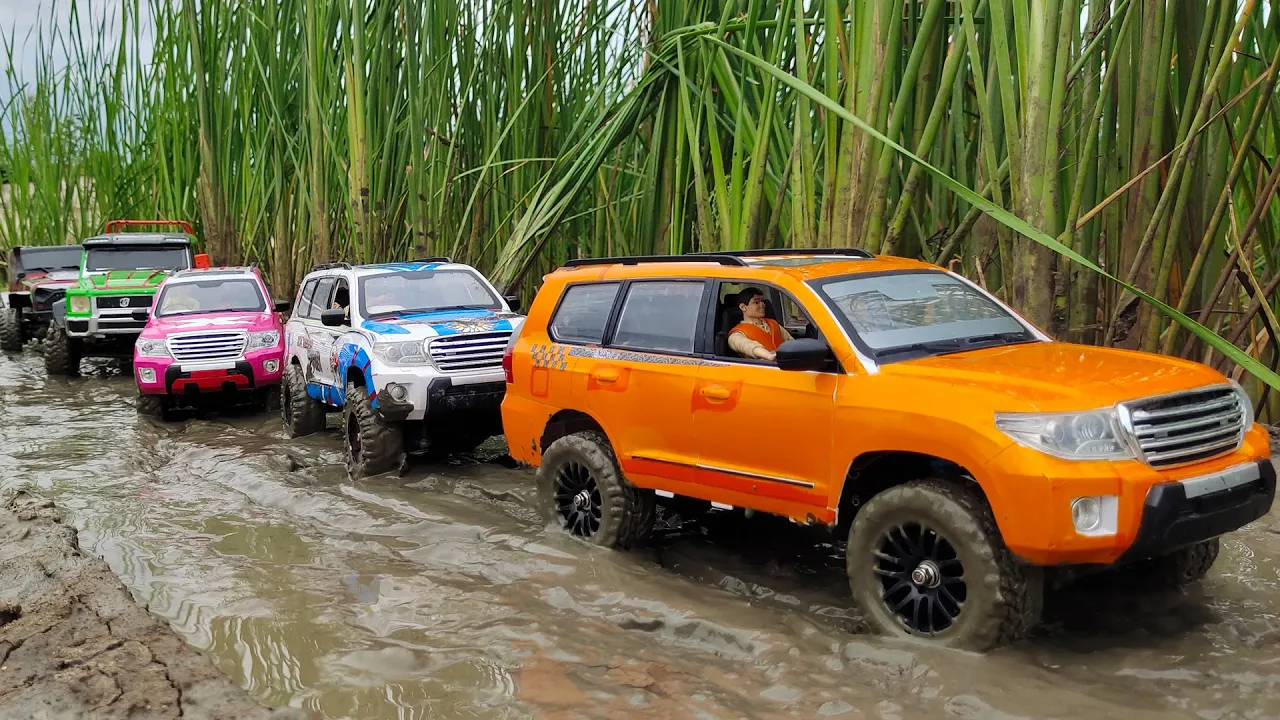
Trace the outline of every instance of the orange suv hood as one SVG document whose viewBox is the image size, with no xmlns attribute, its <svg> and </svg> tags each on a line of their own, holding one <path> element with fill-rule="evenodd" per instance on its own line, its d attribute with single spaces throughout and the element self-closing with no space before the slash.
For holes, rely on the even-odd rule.
<svg viewBox="0 0 1280 720">
<path fill-rule="evenodd" d="M 1069 411 L 1106 407 L 1119 402 L 1227 382 L 1225 377 L 1205 365 L 1160 355 L 1056 342 L 1037 342 L 950 354 L 889 364 L 880 368 L 883 374 L 956 386 L 1003 395 L 1005 399 L 992 399 L 998 410 Z"/>
</svg>

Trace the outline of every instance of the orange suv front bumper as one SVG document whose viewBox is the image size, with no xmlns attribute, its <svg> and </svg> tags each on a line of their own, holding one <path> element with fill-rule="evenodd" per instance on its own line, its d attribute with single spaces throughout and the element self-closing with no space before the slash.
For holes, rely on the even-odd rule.
<svg viewBox="0 0 1280 720">
<path fill-rule="evenodd" d="M 1270 460 L 1269 439 L 1265 430 L 1255 425 L 1237 451 L 1206 461 L 1170 469 L 1155 469 L 1139 461 L 1091 462 L 1065 461 L 1016 445 L 1004 450 L 985 466 L 981 483 L 992 506 L 1003 539 L 1011 551 L 1028 563 L 1045 566 L 1110 564 L 1151 557 L 1235 530 L 1266 514 L 1273 503 L 1277 474 Z M 1113 533 L 1087 535 L 1077 531 L 1072 516 L 1071 503 L 1078 497 L 1115 496 L 1118 500 Z"/>
</svg>

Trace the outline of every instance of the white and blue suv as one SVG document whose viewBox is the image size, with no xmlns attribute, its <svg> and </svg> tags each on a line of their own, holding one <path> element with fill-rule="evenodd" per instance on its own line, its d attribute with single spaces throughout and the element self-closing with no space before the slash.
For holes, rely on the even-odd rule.
<svg viewBox="0 0 1280 720">
<path fill-rule="evenodd" d="M 350 474 L 356 477 L 404 469 L 408 452 L 466 452 L 501 431 L 500 405 L 506 389 L 502 360 L 506 345 L 523 322 L 517 297 L 504 297 L 474 268 L 441 257 L 418 261 L 369 265 L 335 263 L 317 266 L 304 278 L 286 328 L 286 366 L 282 386 L 282 416 L 286 431 L 292 438 L 324 430 L 327 412 L 342 411 Z"/>
</svg>

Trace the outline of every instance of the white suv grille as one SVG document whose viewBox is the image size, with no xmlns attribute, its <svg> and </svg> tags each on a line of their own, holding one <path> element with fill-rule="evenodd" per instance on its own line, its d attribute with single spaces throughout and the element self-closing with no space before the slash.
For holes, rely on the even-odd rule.
<svg viewBox="0 0 1280 720">
<path fill-rule="evenodd" d="M 242 331 L 191 334 L 171 337 L 167 342 L 168 349 L 176 360 L 182 362 L 196 363 L 238 359 L 242 357 L 246 342 L 246 334 Z"/>
<path fill-rule="evenodd" d="M 475 333 L 437 338 L 429 341 L 429 352 L 432 361 L 440 371 L 448 373 L 459 373 L 494 370 L 501 369 L 502 359 L 506 345 L 512 333 L 508 330 L 497 332 Z"/>
<path fill-rule="evenodd" d="M 1147 463 L 1155 467 L 1187 463 L 1214 457 L 1235 450 L 1244 439 L 1245 412 L 1240 395 L 1230 388 L 1217 387 L 1169 396 L 1125 403 L 1131 430 Z"/>
</svg>

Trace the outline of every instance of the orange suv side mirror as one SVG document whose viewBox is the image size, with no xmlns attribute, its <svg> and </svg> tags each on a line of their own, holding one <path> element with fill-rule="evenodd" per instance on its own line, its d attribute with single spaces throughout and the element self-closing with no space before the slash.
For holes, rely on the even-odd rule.
<svg viewBox="0 0 1280 720">
<path fill-rule="evenodd" d="M 194 255 L 194 268 L 207 268 L 211 267 L 211 262 L 210 257 L 206 254 L 201 253 Z"/>
</svg>

